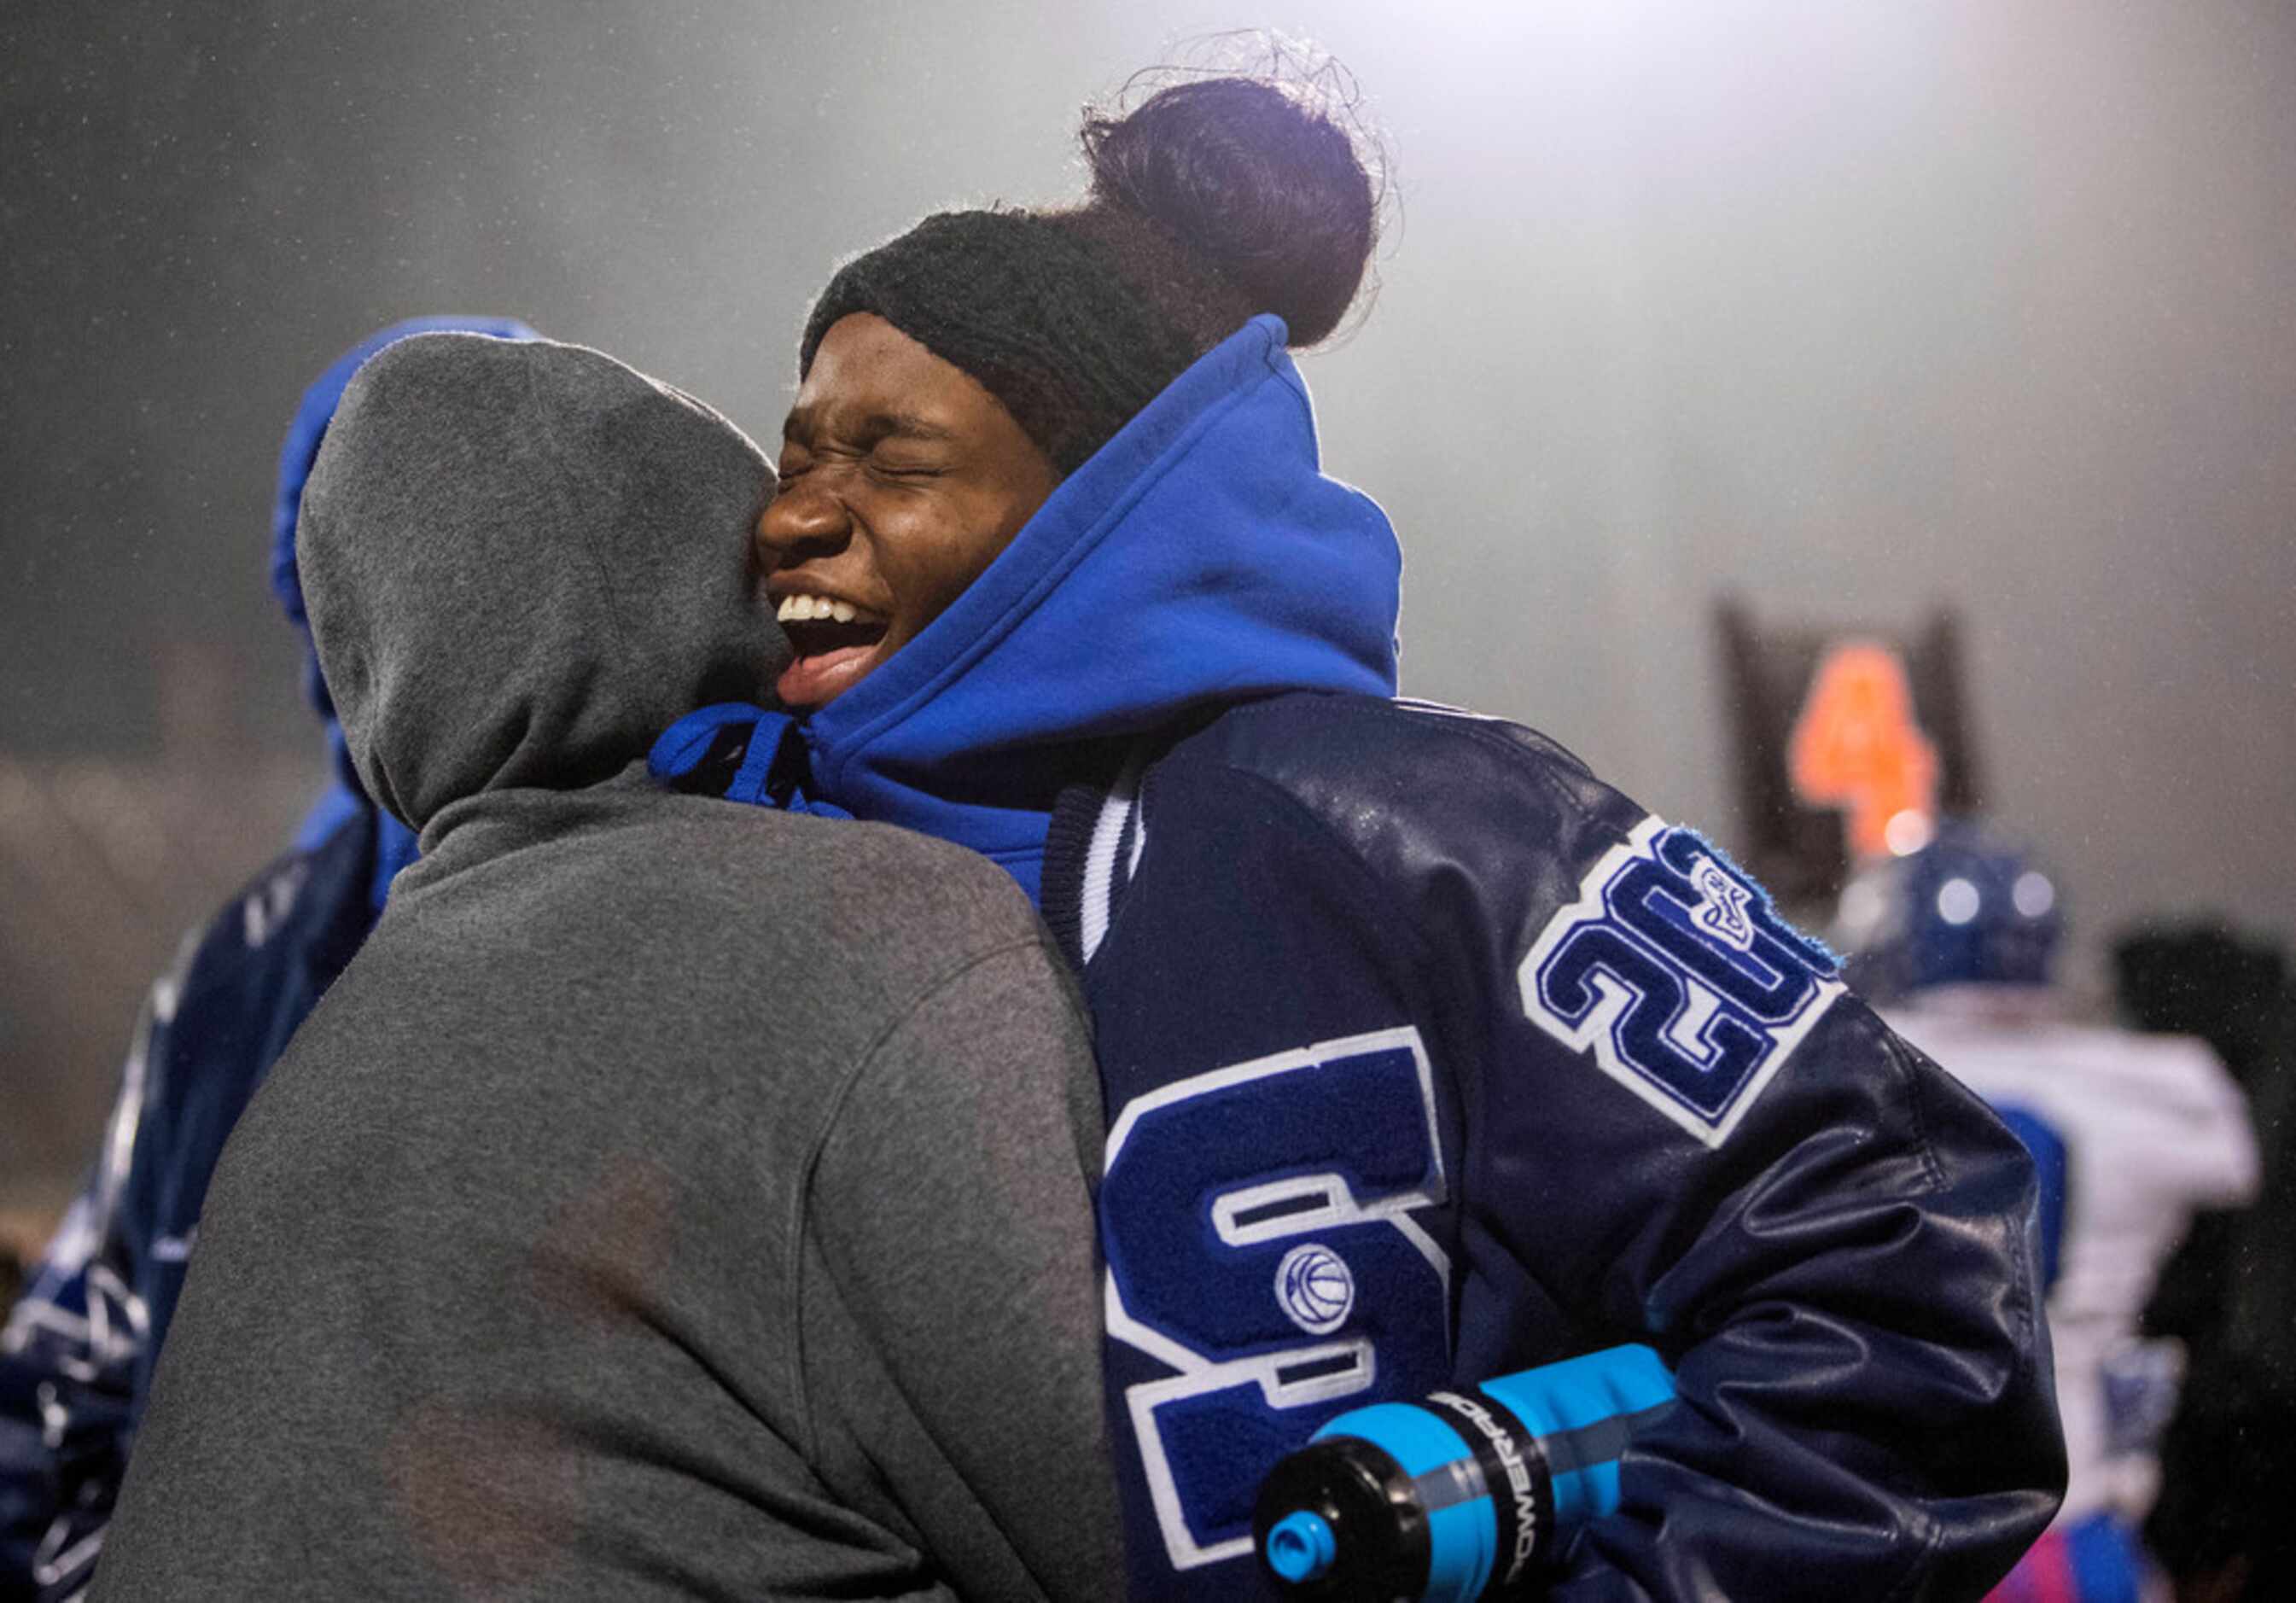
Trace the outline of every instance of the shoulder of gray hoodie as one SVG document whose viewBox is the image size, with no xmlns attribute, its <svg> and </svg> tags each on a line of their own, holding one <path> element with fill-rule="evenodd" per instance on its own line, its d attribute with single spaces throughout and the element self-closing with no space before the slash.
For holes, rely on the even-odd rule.
<svg viewBox="0 0 2296 1603">
<path fill-rule="evenodd" d="M 1091 1191 L 1101 1139 L 1097 1081 L 1075 993 L 1026 900 L 1000 870 L 959 849 L 881 826 L 793 817 L 656 790 L 641 765 L 652 735 L 698 703 L 763 697 L 783 645 L 756 604 L 746 532 L 771 485 L 764 458 L 714 413 L 589 350 L 433 334 L 394 345 L 353 382 L 306 494 L 299 558 L 324 667 L 363 779 L 424 842 L 370 940 L 297 1037 L 226 1150 L 97 1580 L 97 1597 L 1090 1598 L 1114 1595 L 1120 1569 L 1102 1410 Z"/>
</svg>

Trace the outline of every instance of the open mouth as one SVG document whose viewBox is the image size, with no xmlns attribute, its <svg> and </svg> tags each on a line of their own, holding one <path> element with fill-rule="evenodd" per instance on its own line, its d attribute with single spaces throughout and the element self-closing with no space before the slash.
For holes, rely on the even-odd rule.
<svg viewBox="0 0 2296 1603">
<path fill-rule="evenodd" d="M 874 666 L 889 627 L 887 621 L 840 600 L 812 595 L 788 595 L 779 598 L 777 616 L 796 656 L 777 682 L 776 691 L 785 705 L 816 706 L 833 697 Z"/>
</svg>

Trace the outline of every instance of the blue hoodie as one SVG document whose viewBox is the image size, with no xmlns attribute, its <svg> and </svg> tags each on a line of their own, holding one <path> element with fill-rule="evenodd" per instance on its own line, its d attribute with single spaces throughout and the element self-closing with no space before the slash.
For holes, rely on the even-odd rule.
<svg viewBox="0 0 2296 1603">
<path fill-rule="evenodd" d="M 516 319 L 445 315 L 406 319 L 366 336 L 332 364 L 306 390 L 281 448 L 272 522 L 271 586 L 289 620 L 302 636 L 305 652 L 304 685 L 307 697 L 324 721 L 333 781 L 305 816 L 293 842 L 296 850 L 313 850 L 350 818 L 371 810 L 377 821 L 375 870 L 371 887 L 373 904 L 379 909 L 392 877 L 415 856 L 414 836 L 403 824 L 371 805 L 353 769 L 312 645 L 296 559 L 295 539 L 301 494 L 348 383 L 365 361 L 398 340 L 425 332 L 463 332 L 521 341 L 539 338 L 535 330 Z"/>
<path fill-rule="evenodd" d="M 1300 688 L 1393 695 L 1400 555 L 1388 518 L 1366 495 L 1321 474 L 1311 404 L 1277 317 L 1260 315 L 1197 361 L 1059 487 L 980 577 L 923 631 L 859 683 L 797 727 L 810 763 L 810 786 L 796 804 L 906 826 L 972 847 L 1000 864 L 1037 900 L 1050 810 L 1086 744 L 1160 727 L 1190 710 Z M 655 772 L 664 778 L 690 769 L 733 709 L 712 709 L 682 721 L 656 745 Z M 791 720 L 771 713 L 756 748 L 779 747 Z"/>
<path fill-rule="evenodd" d="M 336 756 L 334 782 L 305 818 L 291 854 L 271 864 L 188 940 L 140 1020 L 104 1144 L 87 1181 L 9 1318 L 11 1337 L 0 1352 L 0 1599 L 79 1597 L 85 1591 L 176 1303 L 209 1180 L 239 1115 L 297 1027 L 364 939 L 394 873 L 414 855 L 414 837 L 358 791 L 314 658 L 305 682 Z M 524 325 L 503 319 L 430 317 L 398 324 L 365 339 L 332 365 L 306 392 L 281 452 L 271 578 L 286 613 L 310 643 L 293 552 L 301 490 L 343 390 L 361 362 L 401 336 L 440 328 L 532 339 Z"/>
</svg>

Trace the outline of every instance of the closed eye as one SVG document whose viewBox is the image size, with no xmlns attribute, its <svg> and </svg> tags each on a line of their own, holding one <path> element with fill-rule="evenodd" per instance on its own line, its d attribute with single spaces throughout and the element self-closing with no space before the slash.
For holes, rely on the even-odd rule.
<svg viewBox="0 0 2296 1603">
<path fill-rule="evenodd" d="M 897 464 L 880 462 L 873 459 L 869 465 L 873 473 L 887 478 L 904 481 L 922 481 L 945 475 L 949 470 L 942 465 Z"/>
</svg>

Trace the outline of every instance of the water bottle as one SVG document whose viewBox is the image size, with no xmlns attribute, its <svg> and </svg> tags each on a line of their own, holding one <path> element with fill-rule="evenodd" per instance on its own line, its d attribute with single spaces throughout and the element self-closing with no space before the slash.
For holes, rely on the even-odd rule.
<svg viewBox="0 0 2296 1603">
<path fill-rule="evenodd" d="M 1430 1396 L 1416 1404 L 1381 1403 L 1340 1414 L 1268 1474 L 1255 1505 L 1254 1535 L 1262 1566 L 1283 1595 L 1306 1599 L 1428 1599 L 1431 1603 L 1462 1603 L 1515 1589 L 1587 1522 L 1617 1507 L 1620 1455 L 1631 1434 L 1673 1406 L 1672 1377 L 1652 1349 L 1630 1344 Z"/>
</svg>

